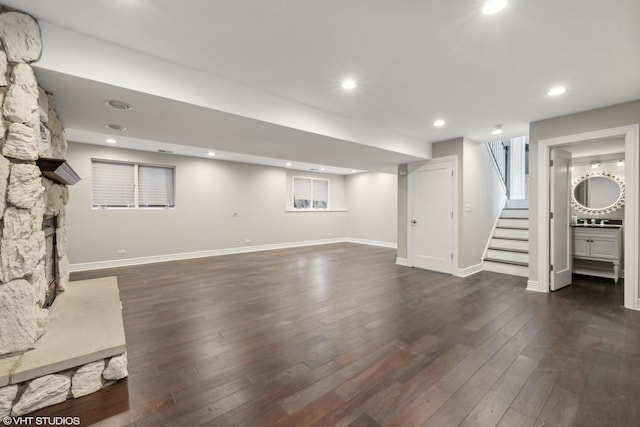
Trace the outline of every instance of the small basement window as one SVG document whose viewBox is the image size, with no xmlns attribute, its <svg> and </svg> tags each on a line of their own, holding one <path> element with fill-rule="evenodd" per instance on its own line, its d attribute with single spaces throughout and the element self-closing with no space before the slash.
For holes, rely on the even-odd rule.
<svg viewBox="0 0 640 427">
<path fill-rule="evenodd" d="M 166 208 L 175 207 L 175 166 L 160 166 L 92 159 L 92 208 Z"/>
<path fill-rule="evenodd" d="M 293 205 L 294 209 L 325 210 L 329 208 L 329 180 L 303 177 L 293 177 Z"/>
</svg>

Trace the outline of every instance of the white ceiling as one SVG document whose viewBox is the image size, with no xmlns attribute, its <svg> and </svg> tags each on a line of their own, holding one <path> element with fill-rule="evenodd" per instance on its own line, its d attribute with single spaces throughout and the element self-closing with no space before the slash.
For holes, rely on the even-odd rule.
<svg viewBox="0 0 640 427">
<path fill-rule="evenodd" d="M 56 95 L 56 105 L 72 139 L 102 144 L 105 135 L 104 122 L 118 120 L 127 126 L 126 136 L 133 148 L 152 149 L 163 144 L 211 149 L 242 155 L 266 157 L 279 164 L 283 160 L 361 170 L 394 171 L 397 164 L 430 157 L 429 143 L 462 136 L 481 141 L 492 139 L 490 132 L 494 124 L 503 124 L 505 137 L 526 134 L 532 121 L 640 99 L 640 2 L 636 0 L 535 0 L 511 0 L 504 11 L 494 16 L 481 15 L 481 0 L 356 0 L 346 1 L 229 0 L 225 1 L 115 0 L 81 1 L 0 0 L 5 4 L 27 12 L 39 19 L 43 29 L 44 53 L 35 70 L 43 86 Z M 133 103 L 135 109 L 130 113 L 109 112 L 103 100 L 114 98 Z M 356 90 L 346 94 L 338 85 L 348 75 L 359 81 Z M 555 84 L 566 85 L 567 93 L 553 99 L 545 94 Z M 431 126 L 436 117 L 448 122 L 442 129 Z"/>
</svg>

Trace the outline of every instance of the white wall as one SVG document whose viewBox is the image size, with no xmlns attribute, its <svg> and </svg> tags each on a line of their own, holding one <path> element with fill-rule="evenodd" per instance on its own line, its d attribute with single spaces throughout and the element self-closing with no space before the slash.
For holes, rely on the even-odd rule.
<svg viewBox="0 0 640 427">
<path fill-rule="evenodd" d="M 484 250 L 493 230 L 496 220 L 500 214 L 506 200 L 506 196 L 488 151 L 485 145 L 465 138 L 463 145 L 464 154 L 463 161 L 463 203 L 460 208 L 463 219 L 461 254 L 462 254 L 462 263 L 461 268 L 475 266 L 483 262 Z"/>
<path fill-rule="evenodd" d="M 356 239 L 367 240 L 386 243 L 390 245 L 397 245 L 397 198 L 398 180 L 396 174 L 378 173 L 361 173 L 346 177 L 346 192 L 349 205 L 348 226 L 348 237 Z"/>
<path fill-rule="evenodd" d="M 344 176 L 322 174 L 317 176 L 330 179 L 331 207 L 343 211 L 323 212 L 286 212 L 291 203 L 290 175 L 299 173 L 280 168 L 161 154 L 74 143 L 70 143 L 67 160 L 83 180 L 70 188 L 70 200 L 67 209 L 67 221 L 69 229 L 69 256 L 71 264 L 87 263 L 232 248 L 347 237 L 348 217 Z M 141 209 L 101 210 L 91 208 L 91 158 L 107 159 L 176 166 L 176 208 L 152 210 Z M 126 255 L 116 255 L 117 249 L 126 249 Z M 232 212 L 238 212 L 239 216 L 233 217 Z M 236 245 L 238 238 L 243 243 Z M 304 176 L 315 176 L 305 172 Z M 395 223 L 389 226 L 395 230 Z"/>
</svg>

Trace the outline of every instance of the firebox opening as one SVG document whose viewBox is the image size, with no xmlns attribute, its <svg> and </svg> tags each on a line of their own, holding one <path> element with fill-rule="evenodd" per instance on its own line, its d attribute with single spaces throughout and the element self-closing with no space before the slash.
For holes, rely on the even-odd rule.
<svg viewBox="0 0 640 427">
<path fill-rule="evenodd" d="M 57 217 L 53 216 L 48 216 L 43 219 L 43 224 L 42 228 L 45 234 L 45 244 L 46 248 L 45 263 L 45 274 L 47 281 L 47 290 L 45 296 L 44 308 L 49 308 L 52 304 L 58 293 L 58 280 L 57 263 L 58 259 L 56 247 L 56 239 Z"/>
</svg>

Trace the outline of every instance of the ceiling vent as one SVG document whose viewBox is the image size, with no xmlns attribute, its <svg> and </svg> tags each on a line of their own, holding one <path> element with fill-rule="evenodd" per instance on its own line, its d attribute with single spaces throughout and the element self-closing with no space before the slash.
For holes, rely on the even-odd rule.
<svg viewBox="0 0 640 427">
<path fill-rule="evenodd" d="M 125 102 L 116 100 L 109 100 L 105 101 L 106 104 L 107 105 L 112 108 L 119 111 L 127 111 L 132 110 L 132 105 L 129 104 Z"/>
<path fill-rule="evenodd" d="M 124 126 L 117 124 L 105 124 L 104 126 L 107 128 L 111 130 L 120 131 L 125 131 L 127 128 Z"/>
</svg>

